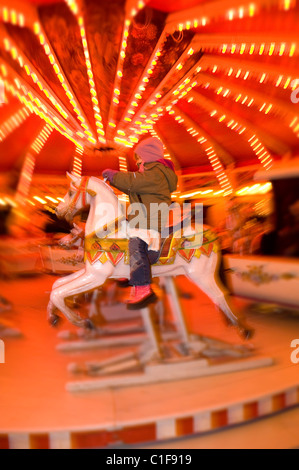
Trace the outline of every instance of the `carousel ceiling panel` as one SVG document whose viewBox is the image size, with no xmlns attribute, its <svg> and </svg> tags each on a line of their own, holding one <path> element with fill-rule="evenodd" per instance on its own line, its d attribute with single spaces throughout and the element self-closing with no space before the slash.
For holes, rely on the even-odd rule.
<svg viewBox="0 0 299 470">
<path fill-rule="evenodd" d="M 197 171 L 205 171 L 210 168 L 209 161 L 207 156 L 202 147 L 199 145 L 194 153 L 194 145 L 193 138 L 184 127 L 183 129 L 179 121 L 183 118 L 179 112 L 170 115 L 167 114 L 160 119 L 157 125 L 158 134 L 163 141 L 165 146 L 170 155 L 171 156 L 176 155 L 173 158 L 177 168 L 180 168 L 183 172 L 191 168 L 197 169 Z M 169 129 L 172 129 L 171 134 L 171 138 L 169 135 Z"/>
<path fill-rule="evenodd" d="M 23 109 L 17 108 L 6 122 L 10 122 L 13 127 L 16 123 L 19 126 L 11 132 L 6 132 L 6 126 L 1 127 L 0 136 L 2 132 L 7 136 L 1 142 L 0 138 L 0 162 L 1 170 L 4 171 L 20 172 L 22 168 L 24 158 L 26 153 L 26 149 L 29 148 L 32 142 L 32 137 L 37 135 L 37 134 L 42 128 L 42 123 L 39 117 L 34 115 L 27 116 Z"/>
<path fill-rule="evenodd" d="M 64 175 L 66 171 L 72 171 L 73 157 L 74 150 L 72 144 L 60 134 L 57 132 L 53 132 L 49 137 L 47 141 L 35 159 L 35 165 L 34 170 L 35 174 Z"/>
<path fill-rule="evenodd" d="M 297 92 L 299 37 L 298 28 L 299 6 L 296 0 L 259 0 L 247 3 L 240 0 L 109 0 L 0 0 L 0 78 L 5 87 L 5 103 L 0 108 L 1 137 L 0 146 L 0 172 L 21 168 L 29 153 L 35 157 L 34 172 L 42 174 L 62 174 L 67 171 L 88 174 L 100 174 L 104 168 L 134 169 L 133 146 L 149 133 L 162 139 L 167 157 L 172 159 L 187 188 L 209 185 L 226 189 L 250 179 L 252 165 L 257 169 L 270 168 L 273 161 L 298 156 L 299 117 Z"/>
</svg>

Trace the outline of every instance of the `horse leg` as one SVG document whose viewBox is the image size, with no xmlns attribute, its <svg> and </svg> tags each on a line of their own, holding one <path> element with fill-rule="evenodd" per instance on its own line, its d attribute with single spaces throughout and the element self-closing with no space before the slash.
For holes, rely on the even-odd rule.
<svg viewBox="0 0 299 470">
<path fill-rule="evenodd" d="M 82 269 L 61 278 L 57 279 L 54 283 L 52 287 L 52 291 L 57 288 L 81 276 L 85 272 L 85 268 Z M 57 325 L 59 321 L 59 317 L 56 313 L 58 310 L 54 303 L 50 300 L 48 303 L 47 310 L 47 315 L 48 321 L 52 326 L 56 326 Z"/>
<path fill-rule="evenodd" d="M 101 265 L 99 269 L 92 269 L 92 267 L 83 271 L 81 275 L 76 277 L 70 281 L 52 290 L 50 297 L 50 302 L 53 307 L 61 311 L 62 314 L 73 324 L 78 327 L 93 328 L 93 325 L 90 319 L 82 319 L 79 314 L 76 313 L 65 304 L 65 299 L 68 297 L 84 293 L 92 290 L 102 285 L 112 273 L 113 269 L 112 265 L 107 264 L 105 265 Z"/>
<path fill-rule="evenodd" d="M 246 339 L 250 339 L 254 335 L 254 330 L 247 325 L 243 317 L 233 309 L 230 300 L 230 295 L 229 293 L 222 283 L 218 275 L 219 259 L 219 255 L 213 252 L 209 257 L 201 256 L 199 260 L 192 260 L 192 268 L 187 271 L 187 275 L 213 302 L 219 309 L 222 314 L 224 314 L 227 323 L 236 327 L 240 335 Z M 196 269 L 194 262 L 198 265 L 198 269 Z M 203 263 L 201 267 L 199 263 Z"/>
<path fill-rule="evenodd" d="M 85 272 L 85 268 L 82 268 L 82 269 L 58 279 L 55 281 L 52 287 L 52 290 L 79 277 L 80 276 Z"/>
</svg>

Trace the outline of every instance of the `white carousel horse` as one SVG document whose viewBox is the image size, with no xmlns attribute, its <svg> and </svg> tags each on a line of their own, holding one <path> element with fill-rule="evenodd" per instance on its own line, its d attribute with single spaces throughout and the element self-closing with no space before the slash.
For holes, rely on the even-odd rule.
<svg viewBox="0 0 299 470">
<path fill-rule="evenodd" d="M 65 298 L 95 290 L 104 284 L 107 278 L 122 279 L 130 277 L 130 268 L 123 250 L 118 252 L 104 248 L 105 244 L 120 245 L 127 237 L 127 223 L 124 212 L 115 193 L 110 186 L 102 180 L 95 177 L 81 178 L 68 174 L 67 175 L 71 182 L 69 190 L 55 210 L 58 217 L 71 221 L 75 214 L 84 207 L 90 206 L 89 213 L 85 227 L 85 268 L 57 280 L 53 285 L 48 306 L 48 320 L 53 327 L 59 319 L 58 310 L 75 326 L 86 328 L 93 328 L 92 322 L 88 319 L 84 319 L 65 304 Z M 208 246 L 186 251 L 182 248 L 172 252 L 173 257 L 166 262 L 158 262 L 152 266 L 152 277 L 183 275 L 188 276 L 213 302 L 225 316 L 228 322 L 237 327 L 240 333 L 247 339 L 252 336 L 252 332 L 232 309 L 229 304 L 229 294 L 219 280 L 218 273 L 221 254 L 213 232 L 206 226 L 203 233 L 207 233 L 209 239 Z M 98 207 L 105 202 L 112 210 L 107 219 L 105 229 L 112 223 L 115 228 L 113 236 L 109 238 L 106 231 L 106 238 L 101 238 L 101 231 L 103 227 L 103 217 L 99 215 Z M 115 225 L 115 219 L 121 222 Z M 99 251 L 94 247 L 99 245 Z M 177 244 L 183 239 L 178 239 Z"/>
</svg>

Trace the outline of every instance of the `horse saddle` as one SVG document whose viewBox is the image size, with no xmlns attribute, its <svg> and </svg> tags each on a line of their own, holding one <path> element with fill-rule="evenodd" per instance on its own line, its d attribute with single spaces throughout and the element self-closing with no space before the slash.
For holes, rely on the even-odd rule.
<svg viewBox="0 0 299 470">
<path fill-rule="evenodd" d="M 175 229 L 178 227 L 168 227 L 168 236 L 161 239 L 161 244 L 159 257 L 150 255 L 151 264 L 157 265 L 172 264 L 177 254 L 181 255 L 185 260 L 190 261 L 193 255 L 199 255 L 203 253 L 209 256 L 212 251 L 216 251 L 216 235 L 209 229 L 188 235 L 181 236 L 181 231 Z M 85 238 L 84 245 L 84 249 L 85 253 L 84 260 L 88 260 L 91 264 L 99 260 L 103 263 L 109 259 L 115 266 L 123 257 L 125 264 L 129 263 L 129 238 L 100 238 L 94 233 Z"/>
</svg>

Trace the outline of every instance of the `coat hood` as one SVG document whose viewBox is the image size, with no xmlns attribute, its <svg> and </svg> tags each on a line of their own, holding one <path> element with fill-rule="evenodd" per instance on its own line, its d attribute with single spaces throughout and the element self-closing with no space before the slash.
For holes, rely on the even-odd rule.
<svg viewBox="0 0 299 470">
<path fill-rule="evenodd" d="M 138 144 L 135 149 L 135 153 L 139 156 L 144 163 L 147 163 L 154 162 L 160 159 L 163 159 L 164 155 L 163 146 L 162 142 L 157 138 L 155 137 L 149 137 Z"/>
</svg>

